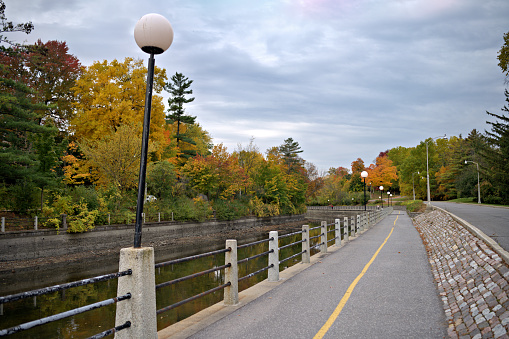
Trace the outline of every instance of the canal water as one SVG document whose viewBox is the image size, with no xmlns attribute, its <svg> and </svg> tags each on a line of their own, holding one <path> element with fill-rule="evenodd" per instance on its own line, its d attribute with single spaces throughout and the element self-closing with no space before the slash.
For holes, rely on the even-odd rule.
<svg viewBox="0 0 509 339">
<path fill-rule="evenodd" d="M 111 298 L 116 297 L 117 289 L 117 279 L 107 281 L 69 289 L 64 291 L 8 303 L 0 306 L 0 329 L 6 329 L 24 323 Z M 114 304 L 78 315 L 11 335 L 9 338 L 86 338 L 114 327 L 116 306 Z M 165 287 L 156 291 L 157 310 L 197 294 L 211 289 L 224 283 L 224 269 L 215 272 Z M 226 264 L 223 253 L 156 269 L 156 284 L 165 282 Z M 190 302 L 158 315 L 158 330 L 164 328 L 188 317 L 222 300 L 224 291 L 220 290 Z M 239 278 L 268 266 L 268 260 L 267 255 L 239 264 Z M 263 243 L 239 249 L 238 254 L 238 260 L 256 255 L 262 252 L 268 251 L 268 241 Z M 246 289 L 267 278 L 267 270 L 254 276 L 239 282 L 239 291 Z M 280 250 L 280 261 L 301 251 L 301 244 Z M 301 240 L 301 233 L 280 239 L 280 247 Z M 301 261 L 301 256 L 297 256 L 281 265 L 280 271 Z M 267 238 L 267 233 L 258 235 L 255 239 L 251 238 L 247 241 L 238 240 L 239 245 Z M 311 232 L 311 237 L 319 234 L 321 229 L 316 229 Z M 318 243 L 319 238 L 311 240 L 311 246 Z M 224 248 L 224 243 L 217 246 L 216 250 Z M 194 254 L 204 253 L 199 247 Z M 334 232 L 330 232 L 328 238 L 332 240 Z M 317 253 L 318 249 L 312 249 L 311 255 Z"/>
</svg>

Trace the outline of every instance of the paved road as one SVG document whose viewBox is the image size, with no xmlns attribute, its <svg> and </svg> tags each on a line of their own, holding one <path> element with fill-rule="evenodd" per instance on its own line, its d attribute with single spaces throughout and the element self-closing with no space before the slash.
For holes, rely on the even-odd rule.
<svg viewBox="0 0 509 339">
<path fill-rule="evenodd" d="M 432 204 L 448 211 L 463 219 L 471 224 L 475 226 L 498 243 L 501 247 L 507 251 L 509 251 L 509 209 L 505 208 L 499 208 L 486 205 L 466 204 L 443 202 L 432 202 Z"/>
<path fill-rule="evenodd" d="M 395 211 L 376 226 L 335 252 L 326 255 L 318 262 L 262 296 L 195 334 L 190 338 L 313 338 L 321 329 L 349 289 L 351 293 L 344 307 L 323 338 L 443 338 L 447 336 L 447 322 L 442 304 L 438 296 L 424 246 L 409 217 L 404 212 Z M 385 244 L 352 291 L 351 286 L 386 239 Z"/>
</svg>

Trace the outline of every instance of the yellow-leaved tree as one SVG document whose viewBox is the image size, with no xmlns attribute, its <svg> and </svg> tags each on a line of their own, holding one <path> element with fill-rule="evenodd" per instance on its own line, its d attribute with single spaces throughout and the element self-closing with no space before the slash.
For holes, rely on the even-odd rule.
<svg viewBox="0 0 509 339">
<path fill-rule="evenodd" d="M 87 165 L 94 169 L 97 179 L 97 183 L 106 186 L 111 183 L 122 192 L 137 187 L 141 149 L 141 136 L 132 133 L 132 129 L 137 129 L 130 124 L 124 124 L 115 131 L 109 134 L 104 138 L 93 143 L 84 142 L 79 144 L 82 151 L 86 158 Z M 149 142 L 149 153 L 154 151 L 155 147 L 153 142 Z"/>
<path fill-rule="evenodd" d="M 74 106 L 76 113 L 70 122 L 70 129 L 77 142 L 91 145 L 115 132 L 120 126 L 127 125 L 133 127 L 132 134 L 141 135 L 142 126 L 144 114 L 147 70 L 142 61 L 128 57 L 122 62 L 115 60 L 109 63 L 106 60 L 102 62 L 95 62 L 85 70 L 73 88 L 76 99 Z M 159 159 L 165 146 L 164 128 L 165 124 L 164 106 L 160 95 L 154 94 L 152 100 L 150 138 L 158 146 L 152 155 Z M 155 67 L 153 92 L 157 93 L 161 92 L 167 79 L 166 70 Z"/>
</svg>

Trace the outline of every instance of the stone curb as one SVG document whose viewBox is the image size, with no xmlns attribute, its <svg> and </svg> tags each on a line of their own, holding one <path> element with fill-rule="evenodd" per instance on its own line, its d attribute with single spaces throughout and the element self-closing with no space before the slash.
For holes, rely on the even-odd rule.
<svg viewBox="0 0 509 339">
<path fill-rule="evenodd" d="M 468 230 L 475 236 L 479 238 L 488 244 L 504 261 L 509 266 L 509 253 L 505 250 L 497 243 L 483 232 L 476 227 L 464 220 L 464 219 L 460 218 L 452 213 L 445 210 L 439 207 L 431 205 L 433 208 L 441 211 L 451 216 L 455 220 L 462 225 Z"/>
</svg>

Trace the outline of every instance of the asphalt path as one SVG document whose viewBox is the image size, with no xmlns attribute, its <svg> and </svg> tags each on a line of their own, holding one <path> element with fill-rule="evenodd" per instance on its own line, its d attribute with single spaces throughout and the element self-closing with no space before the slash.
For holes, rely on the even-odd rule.
<svg viewBox="0 0 509 339">
<path fill-rule="evenodd" d="M 323 338 L 443 338 L 447 336 L 447 323 L 443 307 L 435 286 L 424 246 L 409 217 L 402 211 L 395 211 L 369 230 L 333 253 L 323 255 L 320 261 L 250 303 L 239 308 L 231 314 L 194 334 L 191 338 L 314 338 L 324 326 L 341 303 L 347 299 L 337 317 L 332 319 L 331 326 L 327 328 Z"/>
<path fill-rule="evenodd" d="M 432 204 L 454 214 L 475 226 L 498 243 L 504 250 L 509 251 L 509 209 L 506 208 L 494 207 L 487 205 L 467 204 L 444 202 L 432 202 Z"/>
</svg>

